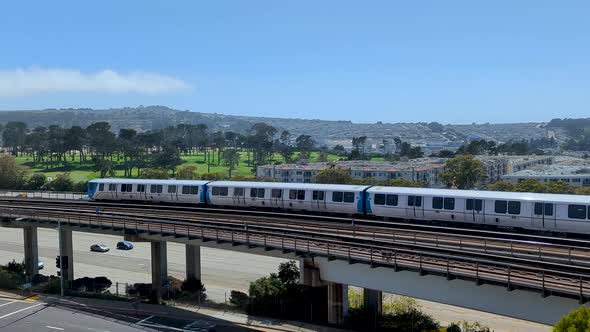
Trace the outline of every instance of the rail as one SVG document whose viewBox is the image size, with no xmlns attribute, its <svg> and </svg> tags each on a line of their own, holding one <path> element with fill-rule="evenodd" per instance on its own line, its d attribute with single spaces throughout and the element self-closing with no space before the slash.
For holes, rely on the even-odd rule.
<svg viewBox="0 0 590 332">
<path fill-rule="evenodd" d="M 70 200 L 74 200 L 88 198 L 88 193 L 69 192 L 53 191 L 48 191 L 22 190 L 2 190 L 0 193 L 0 197 L 17 198 L 32 198 L 53 199 Z"/>
<path fill-rule="evenodd" d="M 381 266 L 418 271 L 422 274 L 436 274 L 454 278 L 468 279 L 480 283 L 502 284 L 509 289 L 520 288 L 540 290 L 543 295 L 558 294 L 578 298 L 583 302 L 590 294 L 590 273 L 568 272 L 551 268 L 542 268 L 529 265 L 523 260 L 499 261 L 492 255 L 463 255 L 459 253 L 439 252 L 420 247 L 393 247 L 381 244 L 344 241 L 336 236 L 329 236 L 315 233 L 309 230 L 296 232 L 261 226 L 239 228 L 234 225 L 211 225 L 204 223 L 189 223 L 175 222 L 153 218 L 106 215 L 98 215 L 86 212 L 66 211 L 28 211 L 21 208 L 0 208 L 0 215 L 5 219 L 22 223 L 41 222 L 56 223 L 60 220 L 70 226 L 117 230 L 126 233 L 130 232 L 156 234 L 178 238 L 198 239 L 245 246 L 280 250 L 306 256 L 322 256 L 331 259 L 347 260 L 352 263 L 364 263 L 373 266 Z"/>
</svg>

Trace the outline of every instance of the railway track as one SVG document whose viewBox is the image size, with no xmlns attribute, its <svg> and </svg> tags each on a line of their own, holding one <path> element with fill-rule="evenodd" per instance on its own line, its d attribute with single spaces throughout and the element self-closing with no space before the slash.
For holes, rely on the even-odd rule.
<svg viewBox="0 0 590 332">
<path fill-rule="evenodd" d="M 396 247 L 402 246 L 458 253 L 478 254 L 484 257 L 501 257 L 505 259 L 527 259 L 529 264 L 534 262 L 543 264 L 556 263 L 571 269 L 577 269 L 585 272 L 590 266 L 590 249 L 584 247 L 559 245 L 519 240 L 504 240 L 493 237 L 486 237 L 458 234 L 453 235 L 428 231 L 399 230 L 394 228 L 387 228 L 362 225 L 336 224 L 323 221 L 317 222 L 309 220 L 290 220 L 283 218 L 274 218 L 263 216 L 248 216 L 222 215 L 218 213 L 209 213 L 189 211 L 176 211 L 172 212 L 168 209 L 141 209 L 134 205 L 121 207 L 118 205 L 105 208 L 99 214 L 108 217 L 115 216 L 125 218 L 141 216 L 145 218 L 154 218 L 160 221 L 198 223 L 215 226 L 215 225 L 240 229 L 246 227 L 262 229 L 271 229 L 288 233 L 295 233 L 299 231 L 307 231 L 312 232 L 317 236 L 335 236 L 340 239 L 355 243 L 362 243 L 384 245 Z M 95 206 L 74 204 L 55 207 L 52 203 L 43 202 L 33 203 L 26 201 L 18 201 L 10 204 L 0 204 L 0 208 L 14 208 L 14 203 L 22 209 L 27 209 L 49 211 L 75 210 L 90 215 L 95 214 Z"/>
</svg>

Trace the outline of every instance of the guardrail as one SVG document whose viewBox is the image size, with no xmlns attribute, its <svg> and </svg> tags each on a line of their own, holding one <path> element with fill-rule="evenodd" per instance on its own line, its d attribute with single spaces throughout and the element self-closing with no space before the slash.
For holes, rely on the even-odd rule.
<svg viewBox="0 0 590 332">
<path fill-rule="evenodd" d="M 393 248 L 389 244 L 353 242 L 343 240 L 336 235 L 329 236 L 306 230 L 295 231 L 263 226 L 212 225 L 204 223 L 183 223 L 147 218 L 98 215 L 86 212 L 66 211 L 27 211 L 22 209 L 0 208 L 0 216 L 10 220 L 25 224 L 35 222 L 55 223 L 59 221 L 73 227 L 120 231 L 124 233 L 131 233 L 167 236 L 178 238 L 196 239 L 254 247 L 262 247 L 268 250 L 280 250 L 302 256 L 319 256 L 326 257 L 330 260 L 339 259 L 351 262 L 368 264 L 373 267 L 380 266 L 389 267 L 397 270 L 404 269 L 417 271 L 421 274 L 435 274 L 445 276 L 450 279 L 457 278 L 472 280 L 479 284 L 484 282 L 503 285 L 509 289 L 516 287 L 540 291 L 542 295 L 555 294 L 577 298 L 583 303 L 590 295 L 590 273 L 577 273 L 561 271 L 553 268 L 542 268 L 524 264 L 527 261 L 515 259 L 511 262 L 495 260 L 493 255 L 462 255 L 452 250 L 440 250 L 439 252 L 419 246 L 401 246 Z"/>
<path fill-rule="evenodd" d="M 20 190 L 2 190 L 0 193 L 0 197 L 25 198 L 33 198 L 54 199 L 75 200 L 88 198 L 88 194 L 86 193 L 71 192 L 49 191 Z"/>
</svg>

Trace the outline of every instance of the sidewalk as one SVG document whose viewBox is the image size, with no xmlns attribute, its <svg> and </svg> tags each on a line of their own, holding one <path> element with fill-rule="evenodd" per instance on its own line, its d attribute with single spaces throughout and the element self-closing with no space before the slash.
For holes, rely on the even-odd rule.
<svg viewBox="0 0 590 332">
<path fill-rule="evenodd" d="M 215 321 L 218 326 L 234 327 L 238 326 L 259 331 L 287 331 L 310 332 L 314 331 L 331 332 L 342 332 L 346 330 L 292 321 L 284 321 L 276 319 L 251 316 L 245 314 L 202 307 L 178 305 L 174 306 L 166 306 L 124 301 L 112 301 L 99 299 L 70 297 L 61 298 L 58 296 L 40 296 L 39 300 L 59 306 L 68 307 L 79 310 L 93 310 L 99 312 L 115 312 L 121 315 L 138 317 L 147 316 L 151 316 L 168 317 L 177 319 L 198 320 L 209 319 Z"/>
</svg>

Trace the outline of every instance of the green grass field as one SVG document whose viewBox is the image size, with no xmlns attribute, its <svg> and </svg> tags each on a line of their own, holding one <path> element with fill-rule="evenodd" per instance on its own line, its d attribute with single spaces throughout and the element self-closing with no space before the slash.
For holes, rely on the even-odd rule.
<svg viewBox="0 0 590 332">
<path fill-rule="evenodd" d="M 55 178 L 57 174 L 68 172 L 74 182 L 85 181 L 99 177 L 99 172 L 94 171 L 94 164 L 90 162 L 79 164 L 77 155 L 74 162 L 71 161 L 70 156 L 67 157 L 70 163 L 68 167 L 52 167 L 41 163 L 33 164 L 31 156 L 20 156 L 15 159 L 19 165 L 29 168 L 32 173 L 42 173 L 49 177 Z M 204 153 L 198 153 L 193 155 L 180 155 L 184 163 L 180 166 L 189 165 L 193 165 L 197 167 L 197 174 L 200 176 L 206 173 L 220 173 L 228 177 L 228 167 L 223 165 L 223 161 L 218 166 L 217 157 L 215 153 L 215 163 L 208 166 L 204 159 Z M 240 161 L 236 168 L 232 173 L 232 177 L 239 176 L 244 176 L 246 177 L 253 176 L 252 169 L 247 163 L 248 159 L 246 151 L 240 154 Z M 124 173 L 121 164 L 115 167 L 117 177 L 122 177 Z M 316 162 L 319 156 L 319 152 L 312 152 L 309 161 Z M 276 153 L 273 157 L 274 162 L 283 163 L 283 158 Z M 333 161 L 342 158 L 336 155 L 330 154 L 327 157 L 328 161 Z M 133 171 L 133 177 L 137 176 L 135 168 Z M 293 159 L 297 159 L 298 153 L 295 154 Z"/>
</svg>

